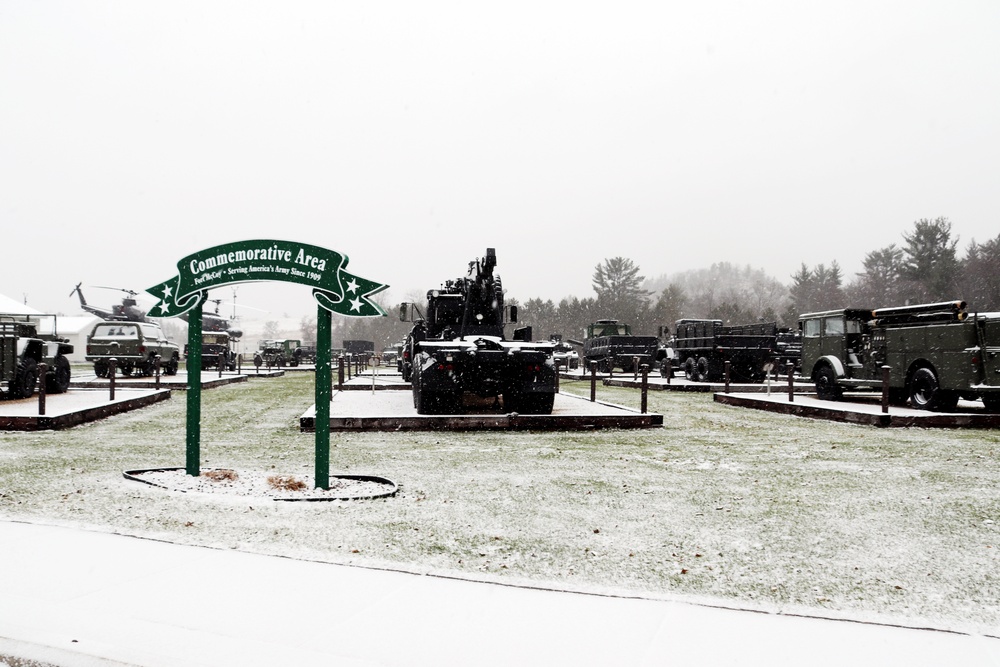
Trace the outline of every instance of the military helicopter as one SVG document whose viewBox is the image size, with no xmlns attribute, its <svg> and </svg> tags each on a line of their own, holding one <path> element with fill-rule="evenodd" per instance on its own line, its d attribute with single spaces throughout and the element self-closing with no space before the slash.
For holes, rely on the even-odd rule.
<svg viewBox="0 0 1000 667">
<path fill-rule="evenodd" d="M 88 304 L 82 292 L 82 282 L 77 284 L 69 296 L 78 295 L 80 302 L 81 308 L 106 320 L 144 322 L 153 323 L 152 319 L 147 316 L 147 311 L 139 307 L 136 298 L 138 292 L 128 289 L 98 286 L 94 288 L 109 289 L 123 292 L 127 295 L 122 299 L 121 305 L 113 305 L 110 310 Z"/>
<path fill-rule="evenodd" d="M 229 319 L 219 314 L 219 309 L 222 299 L 210 299 L 209 301 L 215 303 L 215 309 L 214 313 L 203 312 L 202 330 L 208 332 L 227 332 L 229 336 L 235 340 L 239 339 L 243 334 L 242 330 L 234 326 L 236 318 L 234 309 L 234 314 L 233 318 Z M 185 322 L 189 320 L 186 314 L 180 316 Z"/>
</svg>

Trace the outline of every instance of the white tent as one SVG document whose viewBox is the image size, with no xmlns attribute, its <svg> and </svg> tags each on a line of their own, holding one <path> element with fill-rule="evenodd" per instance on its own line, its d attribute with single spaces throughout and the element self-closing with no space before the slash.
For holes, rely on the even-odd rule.
<svg viewBox="0 0 1000 667">
<path fill-rule="evenodd" d="M 26 314 L 40 314 L 40 311 L 30 307 L 16 300 L 1 294 L 0 295 L 0 314 L 17 314 L 21 315 Z"/>
</svg>

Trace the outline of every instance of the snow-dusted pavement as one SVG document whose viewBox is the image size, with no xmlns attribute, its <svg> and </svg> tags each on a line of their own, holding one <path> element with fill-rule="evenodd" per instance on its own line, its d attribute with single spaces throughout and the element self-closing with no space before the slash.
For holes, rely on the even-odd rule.
<svg viewBox="0 0 1000 667">
<path fill-rule="evenodd" d="M 484 665 L 766 665 L 770 667 L 815 665 L 1000 665 L 1000 640 L 951 633 L 749 612 L 667 601 L 619 598 L 521 588 L 188 546 L 76 529 L 0 521 L 0 655 L 18 655 L 62 666 L 124 664 L 148 666 L 403 665 L 411 666 Z"/>
</svg>

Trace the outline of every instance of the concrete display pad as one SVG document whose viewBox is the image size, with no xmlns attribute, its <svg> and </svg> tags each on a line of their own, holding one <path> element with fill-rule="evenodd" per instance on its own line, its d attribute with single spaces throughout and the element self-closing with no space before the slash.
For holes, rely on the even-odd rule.
<svg viewBox="0 0 1000 667">
<path fill-rule="evenodd" d="M 220 378 L 218 371 L 206 370 L 201 373 L 201 388 L 211 388 L 239 382 L 244 382 L 253 377 L 263 378 L 268 377 L 279 377 L 284 374 L 281 370 L 262 371 L 258 373 L 252 370 L 246 370 L 242 373 L 232 372 L 223 372 Z M 74 388 L 109 389 L 110 379 L 97 377 L 95 373 L 74 373 L 69 387 Z M 116 378 L 116 388 L 156 388 L 156 377 L 134 376 L 124 377 L 119 374 Z M 188 376 L 186 371 L 180 369 L 176 375 L 160 375 L 160 388 L 183 390 L 187 389 Z"/>
<path fill-rule="evenodd" d="M 673 377 L 668 384 L 667 379 L 658 375 L 649 375 L 647 387 L 649 391 L 674 391 L 712 393 L 725 392 L 726 387 L 724 382 L 695 382 L 683 377 Z M 606 386 L 611 386 L 640 388 L 642 383 L 641 378 L 633 379 L 631 375 L 622 375 L 609 378 L 605 376 L 601 383 Z M 768 383 L 741 383 L 731 382 L 729 389 L 731 393 L 768 393 Z M 793 393 L 815 393 L 815 385 L 811 382 L 793 380 Z M 783 393 L 787 395 L 788 389 L 787 377 L 777 380 L 772 380 L 770 384 L 770 393 Z"/>
<path fill-rule="evenodd" d="M 38 415 L 39 400 L 37 395 L 29 399 L 9 400 L 0 401 L 0 430 L 27 431 L 61 429 L 147 406 L 170 398 L 170 390 L 122 388 L 116 386 L 115 401 L 110 401 L 108 389 L 72 389 L 62 394 L 46 395 L 46 415 Z"/>
<path fill-rule="evenodd" d="M 411 391 L 411 383 L 403 381 L 400 373 L 394 371 L 379 371 L 376 376 L 369 370 L 363 372 L 359 375 L 355 375 L 348 379 L 345 372 L 344 383 L 342 387 L 337 387 L 337 372 L 334 368 L 334 388 L 346 391 L 367 391 L 378 390 L 396 390 Z"/>
<path fill-rule="evenodd" d="M 496 413 L 485 411 L 451 415 L 418 415 L 413 406 L 410 392 L 384 391 L 336 391 L 332 397 L 330 423 L 331 431 L 463 430 L 590 430 L 598 428 L 653 428 L 663 426 L 663 415 L 649 413 L 643 414 L 631 409 L 568 394 L 556 394 L 552 415 L 529 415 Z M 300 431 L 315 431 L 315 404 L 300 417 Z"/>
<path fill-rule="evenodd" d="M 971 428 L 1000 428 L 1000 414 L 986 412 L 979 401 L 959 401 L 957 412 L 932 412 L 900 406 L 889 406 L 888 413 L 882 413 L 880 394 L 847 394 L 842 401 L 822 401 L 814 394 L 794 395 L 794 401 L 789 402 L 787 393 L 773 393 L 769 396 L 757 394 L 715 394 L 714 399 L 718 403 L 813 418 L 884 427 Z"/>
</svg>

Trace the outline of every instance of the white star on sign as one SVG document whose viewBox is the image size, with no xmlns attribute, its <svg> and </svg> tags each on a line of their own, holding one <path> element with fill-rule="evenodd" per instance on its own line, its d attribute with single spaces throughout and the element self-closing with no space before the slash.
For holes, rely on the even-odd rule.
<svg viewBox="0 0 1000 667">
<path fill-rule="evenodd" d="M 351 305 L 351 312 L 356 310 L 360 312 L 362 303 L 361 298 L 357 298 L 350 301 Z"/>
<path fill-rule="evenodd" d="M 169 304 L 164 301 L 164 302 L 161 303 L 159 307 L 163 313 L 169 311 Z"/>
<path fill-rule="evenodd" d="M 358 285 L 354 279 L 352 278 L 347 284 L 348 291 L 352 293 L 356 292 L 359 286 Z"/>
<path fill-rule="evenodd" d="M 164 292 L 163 297 L 165 299 L 169 298 L 172 294 L 172 290 L 170 286 L 166 285 L 164 288 Z"/>
</svg>

